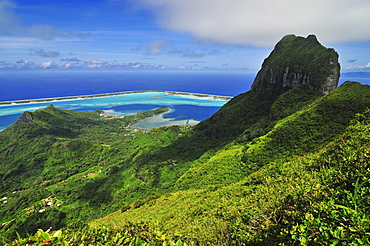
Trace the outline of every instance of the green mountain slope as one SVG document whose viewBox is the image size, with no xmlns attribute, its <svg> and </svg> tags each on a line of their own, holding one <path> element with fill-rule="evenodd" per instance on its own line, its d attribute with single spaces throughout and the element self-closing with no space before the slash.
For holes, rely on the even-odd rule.
<svg viewBox="0 0 370 246">
<path fill-rule="evenodd" d="M 2 197 L 7 197 L 7 203 L 0 205 L 3 221 L 2 233 L 10 238 L 15 229 L 23 236 L 40 228 L 79 227 L 90 220 L 118 210 L 118 212 L 93 223 L 93 227 L 105 225 L 116 228 L 124 228 L 128 221 L 143 222 L 161 229 L 169 237 L 180 232 L 183 240 L 202 243 L 231 244 L 265 244 L 271 240 L 291 242 L 301 234 L 295 227 L 296 223 L 306 225 L 304 213 L 317 214 L 317 208 L 310 206 L 326 196 L 342 206 L 352 206 L 348 198 L 354 192 L 356 181 L 364 188 L 370 173 L 366 164 L 368 133 L 368 113 L 356 116 L 370 106 L 369 87 L 355 82 L 348 82 L 328 95 L 309 97 L 304 107 L 287 117 L 277 120 L 266 134 L 248 141 L 249 130 L 217 147 L 207 145 L 208 150 L 199 152 L 192 156 L 187 151 L 191 150 L 189 141 L 200 135 L 198 128 L 172 127 L 158 128 L 146 133 L 135 132 L 125 126 L 130 119 L 105 119 L 100 116 L 101 112 L 79 113 L 49 107 L 31 114 L 32 122 L 23 120 L 1 133 L 2 155 L 11 164 L 4 168 L 2 179 L 3 188 Z M 284 102 L 295 100 L 303 88 L 297 87 L 296 91 L 279 97 L 268 112 L 280 109 L 285 112 Z M 367 189 L 363 189 L 361 201 L 358 205 L 366 210 Z M 333 224 L 342 223 L 327 215 L 325 219 Z M 352 158 L 351 166 L 343 166 L 348 157 Z M 77 126 L 82 122 L 89 122 L 89 128 Z M 47 206 L 46 199 L 61 206 Z M 367 230 L 363 221 L 358 226 Z M 313 234 L 317 225 L 310 225 Z M 57 128 L 53 127 L 52 121 L 58 122 Z M 337 187 L 348 193 L 342 194 Z M 324 240 L 317 235 L 317 240 Z M 165 156 L 157 155 L 166 152 Z"/>
<path fill-rule="evenodd" d="M 130 207 L 94 222 L 92 226 L 106 226 L 119 227 L 130 221 L 142 221 L 156 225 L 170 233 L 180 232 L 190 241 L 215 244 L 248 244 L 274 245 L 278 242 L 294 243 L 292 238 L 303 237 L 299 231 L 293 227 L 298 223 L 306 223 L 304 214 L 318 209 L 311 205 L 330 198 L 336 204 L 353 208 L 352 200 L 348 198 L 354 191 L 357 178 L 363 189 L 360 200 L 363 211 L 359 214 L 352 215 L 359 221 L 368 209 L 369 182 L 370 173 L 367 164 L 368 156 L 368 111 L 362 115 L 354 116 L 369 106 L 370 87 L 349 81 L 331 94 L 319 99 L 302 110 L 278 122 L 272 131 L 248 144 L 233 144 L 218 152 L 206 162 L 194 166 L 178 180 L 177 185 L 181 190 L 146 202 L 138 208 Z M 335 226 L 346 221 L 346 217 L 340 219 L 334 214 L 325 214 L 324 218 Z M 365 238 L 370 228 L 364 223 L 370 219 L 366 217 L 358 226 L 364 231 L 357 236 Z M 312 240 L 328 240 L 335 239 L 334 235 L 325 235 L 317 234 Z M 306 238 L 320 230 L 320 225 L 312 225 L 311 232 Z M 348 156 L 352 156 L 353 162 L 343 169 Z M 335 106 L 342 112 L 327 112 Z M 355 233 L 346 228 L 343 233 Z M 302 140 L 299 133 L 307 137 Z M 323 125 L 328 126 L 330 131 L 326 128 L 322 129 Z M 340 213 L 345 214 L 347 210 L 343 209 Z M 317 122 L 308 126 L 307 122 Z M 296 128 L 299 135 L 294 136 Z M 332 115 L 338 113 L 338 118 Z M 326 204 L 321 206 L 335 206 Z"/>
<path fill-rule="evenodd" d="M 42 110 L 31 113 L 27 112 L 13 125 L 0 133 L 1 179 L 1 196 L 7 198 L 0 208 L 2 223 L 5 223 L 5 232 L 14 233 L 15 228 L 22 235 L 44 226 L 54 225 L 55 229 L 71 223 L 88 220 L 93 216 L 107 212 L 96 208 L 112 202 L 112 192 L 118 190 L 113 188 L 112 183 L 130 189 L 131 185 L 139 189 L 142 182 L 136 177 L 132 167 L 128 168 L 123 176 L 129 184 L 124 186 L 118 171 L 125 168 L 125 164 L 133 158 L 139 145 L 143 148 L 154 143 L 166 144 L 173 136 L 177 136 L 178 132 L 164 133 L 158 138 L 152 138 L 151 142 L 145 142 L 147 135 L 130 128 L 131 124 L 168 110 L 163 108 L 122 118 L 108 118 L 99 111 L 91 112 L 77 112 L 63 110 L 50 106 Z M 52 213 L 35 213 L 40 210 L 47 208 L 45 200 L 51 200 L 64 206 L 51 208 Z M 61 218 L 55 219 L 53 213 L 61 214 Z M 112 212 L 119 208 L 113 206 L 108 209 Z M 122 143 L 125 149 L 116 146 Z M 157 130 L 158 135 L 162 130 Z M 89 192 L 94 189 L 94 193 Z"/>
</svg>

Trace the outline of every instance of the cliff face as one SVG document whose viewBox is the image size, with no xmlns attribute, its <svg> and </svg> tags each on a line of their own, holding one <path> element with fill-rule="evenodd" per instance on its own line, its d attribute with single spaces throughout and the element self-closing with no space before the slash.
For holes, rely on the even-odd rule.
<svg viewBox="0 0 370 246">
<path fill-rule="evenodd" d="M 321 95 L 331 93 L 337 86 L 340 74 L 340 65 L 338 62 L 338 54 L 332 49 L 326 48 L 319 43 L 313 34 L 305 38 L 292 35 L 287 35 L 278 42 L 272 52 L 264 61 L 261 69 L 257 75 L 250 91 L 239 95 L 232 99 L 210 118 L 198 124 L 196 128 L 209 137 L 216 139 L 238 135 L 244 132 L 247 139 L 252 139 L 267 132 L 273 120 L 281 117 L 285 117 L 299 110 L 305 105 Z M 288 91 L 291 91 L 285 98 L 280 96 Z M 281 101 L 274 105 L 275 102 L 279 97 Z M 245 132 L 246 129 L 250 129 L 249 133 Z M 283 109 L 278 105 L 284 105 Z M 285 111 L 284 107 L 290 109 Z"/>
<path fill-rule="evenodd" d="M 280 40 L 276 45 L 274 49 L 271 53 L 264 61 L 261 68 L 254 81 L 251 88 L 252 91 L 266 90 L 267 94 L 273 93 L 279 95 L 301 84 L 306 84 L 315 91 L 322 94 L 327 94 L 334 90 L 337 86 L 340 75 L 340 65 L 338 61 L 338 55 L 334 49 L 326 48 L 320 44 L 314 35 L 311 35 L 306 38 L 300 37 L 293 35 L 287 35 Z"/>
</svg>

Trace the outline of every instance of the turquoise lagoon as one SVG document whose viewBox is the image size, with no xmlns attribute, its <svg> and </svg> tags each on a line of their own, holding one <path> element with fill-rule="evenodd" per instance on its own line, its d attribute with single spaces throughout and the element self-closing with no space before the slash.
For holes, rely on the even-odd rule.
<svg viewBox="0 0 370 246">
<path fill-rule="evenodd" d="M 193 125 L 209 117 L 228 101 L 231 97 L 192 93 L 188 93 L 165 91 L 135 91 L 131 92 L 113 93 L 93 95 L 53 98 L 0 102 L 0 130 L 9 126 L 15 122 L 24 111 L 34 111 L 42 109 L 51 104 L 58 108 L 79 111 L 90 111 L 98 109 L 115 116 L 120 117 L 131 114 L 160 107 L 169 107 L 170 111 L 134 125 L 132 127 L 149 130 L 154 127 L 173 125 Z"/>
</svg>

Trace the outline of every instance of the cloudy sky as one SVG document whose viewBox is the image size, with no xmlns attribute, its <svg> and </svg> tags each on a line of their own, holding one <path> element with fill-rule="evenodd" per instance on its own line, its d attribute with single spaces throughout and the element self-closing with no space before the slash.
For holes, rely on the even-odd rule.
<svg viewBox="0 0 370 246">
<path fill-rule="evenodd" d="M 45 68 L 60 69 L 144 68 L 159 69 L 216 69 L 239 70 L 255 72 L 259 69 L 263 60 L 271 51 L 276 43 L 286 34 L 305 36 L 313 33 L 324 46 L 334 48 L 339 54 L 343 72 L 366 71 L 370 70 L 370 0 L 249 0 L 72 0 L 0 0 L 0 69 L 41 69 Z"/>
</svg>

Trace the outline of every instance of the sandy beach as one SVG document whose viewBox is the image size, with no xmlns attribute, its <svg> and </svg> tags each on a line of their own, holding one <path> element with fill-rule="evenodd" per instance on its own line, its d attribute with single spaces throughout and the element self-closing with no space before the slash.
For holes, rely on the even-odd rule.
<svg viewBox="0 0 370 246">
<path fill-rule="evenodd" d="M 155 116 L 143 121 L 141 121 L 132 125 L 131 128 L 146 130 L 150 130 L 150 129 L 159 127 L 177 125 L 188 125 L 186 126 L 194 125 L 198 124 L 200 121 L 195 120 L 191 119 L 183 120 L 177 120 L 174 118 L 164 118 L 164 115 L 169 113 L 173 110 L 172 109 L 168 112 L 166 112 Z"/>
</svg>

